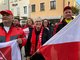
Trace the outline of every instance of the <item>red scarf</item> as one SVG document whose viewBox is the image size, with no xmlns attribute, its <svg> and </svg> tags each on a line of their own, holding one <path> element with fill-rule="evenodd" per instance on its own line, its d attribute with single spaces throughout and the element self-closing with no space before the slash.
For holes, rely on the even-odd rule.
<svg viewBox="0 0 80 60">
<path fill-rule="evenodd" d="M 34 28 L 32 32 L 31 45 L 31 49 L 30 53 L 31 55 L 35 52 L 35 48 L 39 49 L 41 47 L 42 43 L 41 44 L 42 40 L 43 27 L 42 27 L 40 32 L 38 40 L 37 47 L 36 46 L 36 39 L 35 28 Z"/>
</svg>

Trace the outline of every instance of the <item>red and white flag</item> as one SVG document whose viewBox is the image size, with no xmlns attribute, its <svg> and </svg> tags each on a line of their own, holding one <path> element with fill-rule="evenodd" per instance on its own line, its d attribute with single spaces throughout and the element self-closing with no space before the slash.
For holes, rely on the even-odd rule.
<svg viewBox="0 0 80 60">
<path fill-rule="evenodd" d="M 56 34 L 43 45 L 39 50 L 39 53 L 40 51 L 43 56 L 44 56 L 45 60 L 80 60 L 80 15 L 78 15 L 73 21 L 68 24 L 63 28 Z"/>
<path fill-rule="evenodd" d="M 19 47 L 17 41 L 18 40 L 13 40 L 13 41 L 2 43 L 0 43 L 0 60 L 21 60 L 21 56 Z"/>
</svg>

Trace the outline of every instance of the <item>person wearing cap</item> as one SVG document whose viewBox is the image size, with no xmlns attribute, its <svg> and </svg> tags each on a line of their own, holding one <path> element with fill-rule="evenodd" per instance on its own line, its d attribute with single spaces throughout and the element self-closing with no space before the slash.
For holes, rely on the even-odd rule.
<svg viewBox="0 0 80 60">
<path fill-rule="evenodd" d="M 63 19 L 58 23 L 57 27 L 53 27 L 57 29 L 54 30 L 54 35 L 56 33 L 60 30 L 66 25 L 73 20 L 72 13 L 73 15 L 72 10 L 72 8 L 70 6 L 66 6 L 63 11 Z"/>
<path fill-rule="evenodd" d="M 25 32 L 24 34 L 23 30 L 19 27 L 14 26 L 13 19 L 14 21 L 14 18 L 13 13 L 9 10 L 3 10 L 5 11 L 0 11 L 0 13 L 2 16 L 2 23 L 0 23 L 0 43 L 5 42 L 7 42 L 17 39 L 17 43 L 18 42 L 20 46 L 24 46 L 26 43 Z"/>
<path fill-rule="evenodd" d="M 29 41 L 27 41 L 30 44 L 28 47 L 30 47 L 27 53 L 28 55 L 27 55 L 27 60 L 29 60 L 29 58 L 31 57 L 31 60 L 39 60 L 39 59 L 41 60 L 44 59 L 40 56 L 41 54 L 40 53 L 37 53 L 37 55 L 36 54 L 34 56 L 32 56 L 36 52 L 38 48 L 40 48 L 45 42 L 49 40 L 50 37 L 50 35 L 49 35 L 49 30 L 48 30 L 42 26 L 42 20 L 41 19 L 36 19 L 33 29 L 32 30 L 31 36 L 29 37 L 30 40 Z M 36 56 L 34 57 L 34 56 Z M 32 56 L 32 57 L 31 56 Z M 38 58 L 38 59 L 37 59 Z"/>
</svg>

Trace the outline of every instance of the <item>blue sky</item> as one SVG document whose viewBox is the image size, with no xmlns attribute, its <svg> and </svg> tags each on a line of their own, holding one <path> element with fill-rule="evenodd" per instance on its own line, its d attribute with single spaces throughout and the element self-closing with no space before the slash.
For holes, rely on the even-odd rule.
<svg viewBox="0 0 80 60">
<path fill-rule="evenodd" d="M 77 1 L 80 5 L 80 0 L 78 0 Z"/>
</svg>

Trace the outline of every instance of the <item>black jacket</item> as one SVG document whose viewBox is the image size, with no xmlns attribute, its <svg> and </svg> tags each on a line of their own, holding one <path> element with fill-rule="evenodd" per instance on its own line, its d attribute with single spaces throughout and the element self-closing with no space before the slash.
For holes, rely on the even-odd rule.
<svg viewBox="0 0 80 60">
<path fill-rule="evenodd" d="M 26 50 L 27 48 L 26 52 L 27 56 L 32 56 L 30 55 L 31 45 L 31 40 L 32 32 L 33 28 L 29 28 L 30 30 L 29 35 L 27 41 Z M 47 41 L 48 41 L 51 36 L 49 31 L 45 28 L 43 29 L 42 38 L 42 45 Z M 39 32 L 35 33 L 37 34 L 36 37 L 37 37 Z"/>
<path fill-rule="evenodd" d="M 45 60 L 45 58 L 41 55 L 43 54 L 37 53 L 36 53 L 29 59 L 32 60 Z"/>
<path fill-rule="evenodd" d="M 56 33 L 60 30 L 66 25 L 69 24 L 65 21 L 65 17 L 60 24 L 59 22 L 59 24 L 56 30 Z M 72 18 L 73 20 L 73 17 Z"/>
</svg>

